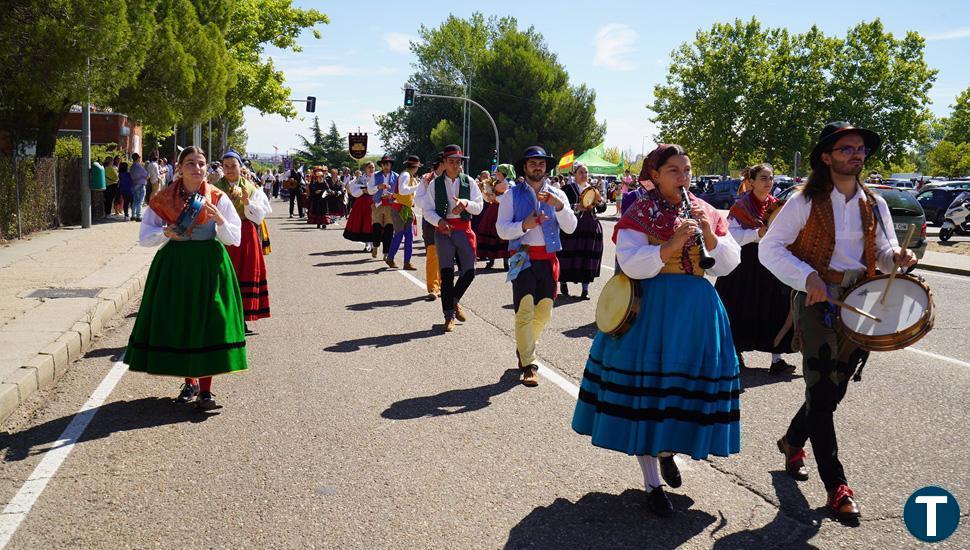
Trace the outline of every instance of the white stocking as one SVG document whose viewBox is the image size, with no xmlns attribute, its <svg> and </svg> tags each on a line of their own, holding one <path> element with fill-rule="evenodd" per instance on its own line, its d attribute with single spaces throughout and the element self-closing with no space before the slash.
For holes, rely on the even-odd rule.
<svg viewBox="0 0 970 550">
<path fill-rule="evenodd" d="M 648 492 L 662 484 L 659 468 L 659 462 L 656 457 L 648 455 L 641 455 L 636 457 L 643 473 L 645 486 Z"/>
</svg>

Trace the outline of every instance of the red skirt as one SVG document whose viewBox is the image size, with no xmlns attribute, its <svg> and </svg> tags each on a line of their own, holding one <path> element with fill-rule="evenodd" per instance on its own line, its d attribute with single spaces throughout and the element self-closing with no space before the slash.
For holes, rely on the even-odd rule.
<svg viewBox="0 0 970 550">
<path fill-rule="evenodd" d="M 350 241 L 369 243 L 373 241 L 372 207 L 373 203 L 372 198 L 368 195 L 362 195 L 354 200 L 353 205 L 342 236 Z"/>
<path fill-rule="evenodd" d="M 227 251 L 236 272 L 242 296 L 243 309 L 245 321 L 253 321 L 270 317 L 270 311 L 267 280 L 267 272 L 257 225 L 247 219 L 243 219 L 241 226 L 242 237 L 240 246 L 226 246 Z"/>
<path fill-rule="evenodd" d="M 483 212 L 476 232 L 478 244 L 477 249 L 477 255 L 479 260 L 488 260 L 502 258 L 510 258 L 511 252 L 508 248 L 508 241 L 502 240 L 498 235 L 496 225 L 499 207 L 497 203 L 492 204 L 488 204 Z"/>
</svg>

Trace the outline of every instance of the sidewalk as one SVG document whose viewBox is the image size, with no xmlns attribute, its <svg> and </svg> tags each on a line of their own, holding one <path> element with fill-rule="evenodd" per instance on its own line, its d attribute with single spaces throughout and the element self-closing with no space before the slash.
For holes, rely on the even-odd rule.
<svg viewBox="0 0 970 550">
<path fill-rule="evenodd" d="M 114 221 L 94 225 L 88 229 L 69 227 L 36 234 L 22 241 L 14 241 L 0 249 L 0 350 L 0 422 L 39 389 L 48 387 L 77 359 L 89 348 L 92 339 L 102 333 L 104 325 L 133 297 L 138 296 L 156 249 L 140 247 L 137 242 L 139 223 Z"/>
<path fill-rule="evenodd" d="M 917 266 L 918 269 L 954 274 L 957 275 L 970 276 L 970 256 L 958 254 L 945 253 L 935 252 L 927 250 Z"/>
</svg>

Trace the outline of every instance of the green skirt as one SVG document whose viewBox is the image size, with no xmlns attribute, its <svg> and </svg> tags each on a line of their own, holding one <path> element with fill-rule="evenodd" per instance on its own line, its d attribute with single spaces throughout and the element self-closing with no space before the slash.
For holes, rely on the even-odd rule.
<svg viewBox="0 0 970 550">
<path fill-rule="evenodd" d="M 156 253 L 147 276 L 142 302 L 129 341 L 124 360 L 132 371 L 161 375 L 196 378 L 247 370 L 242 300 L 236 274 L 223 244 L 215 239 L 200 241 L 170 241 Z"/>
</svg>

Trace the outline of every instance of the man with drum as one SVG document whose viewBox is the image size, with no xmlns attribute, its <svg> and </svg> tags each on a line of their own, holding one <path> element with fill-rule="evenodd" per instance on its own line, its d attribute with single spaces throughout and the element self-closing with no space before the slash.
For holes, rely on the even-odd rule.
<svg viewBox="0 0 970 550">
<path fill-rule="evenodd" d="M 577 228 L 577 218 L 564 192 L 545 178 L 556 161 L 539 146 L 528 147 L 515 166 L 515 171 L 525 176 L 526 184 L 514 186 L 499 198 L 499 207 L 496 227 L 499 237 L 509 242 L 509 248 L 514 254 L 509 261 L 508 280 L 512 281 L 515 312 L 515 335 L 518 360 L 524 386 L 537 386 L 536 344 L 551 315 L 559 278 L 559 263 L 556 254 L 561 249 L 560 232 L 571 235 Z"/>
<path fill-rule="evenodd" d="M 796 480 L 807 480 L 804 445 L 811 440 L 821 479 L 828 493 L 828 503 L 838 520 L 853 520 L 861 515 L 854 493 L 849 487 L 838 453 L 833 413 L 845 395 L 849 380 L 865 362 L 869 352 L 852 343 L 837 329 L 835 300 L 858 281 L 875 277 L 877 268 L 885 273 L 915 265 L 917 258 L 907 249 L 899 249 L 891 225 L 892 221 L 886 201 L 866 188 L 859 179 L 865 159 L 878 149 L 882 140 L 875 132 L 843 122 L 831 122 L 824 127 L 810 157 L 812 172 L 803 190 L 788 200 L 761 241 L 758 258 L 777 278 L 797 291 L 793 305 L 796 336 L 802 353 L 804 378 L 807 386 L 805 401 L 792 420 L 787 432 L 776 444 L 785 457 L 785 470 Z"/>
</svg>

